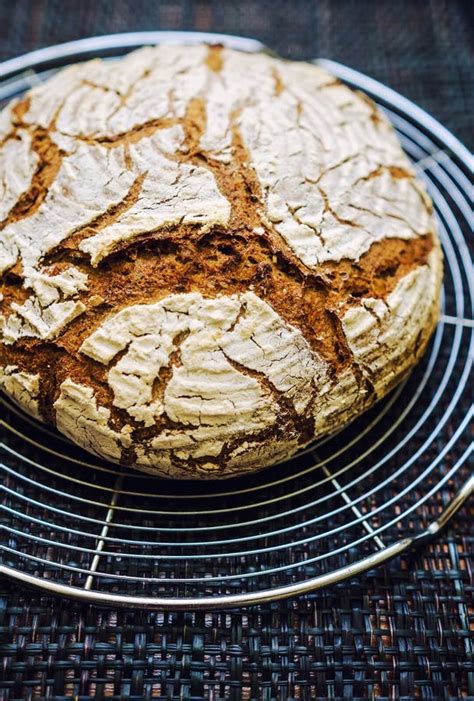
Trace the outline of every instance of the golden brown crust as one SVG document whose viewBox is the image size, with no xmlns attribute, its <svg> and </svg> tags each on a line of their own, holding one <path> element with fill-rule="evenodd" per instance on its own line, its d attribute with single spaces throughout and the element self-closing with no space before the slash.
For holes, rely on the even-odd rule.
<svg viewBox="0 0 474 701">
<path fill-rule="evenodd" d="M 397 383 L 424 350 L 437 318 L 441 264 L 429 199 L 417 182 L 383 117 L 365 96 L 358 97 L 318 69 L 258 58 L 275 118 L 295 119 L 294 134 L 281 144 L 252 95 L 232 102 L 231 67 L 250 59 L 214 46 L 193 52 L 182 48 L 174 54 L 201 88 L 188 87 L 187 102 L 167 91 L 176 104 L 169 114 L 153 107 L 135 123 L 127 109 L 134 90 L 132 84 L 106 87 L 112 76 L 88 78 L 86 69 L 64 87 L 62 100 L 46 108 L 47 86 L 14 106 L 11 129 L 0 148 L 21 133 L 31 138 L 30 182 L 2 220 L 4 260 L 2 283 L 4 327 L 0 359 L 4 389 L 28 410 L 35 412 L 91 451 L 168 476 L 223 477 L 262 466 L 283 457 L 366 408 Z M 337 161 L 322 141 L 326 137 L 304 100 L 308 86 L 321 94 L 335 114 L 349 110 L 357 127 L 350 138 L 359 140 L 361 125 L 382 140 L 376 159 L 368 142 Z M 75 90 L 97 91 L 112 104 L 109 133 L 72 122 L 68 133 L 64 124 L 69 101 L 74 100 Z M 65 222 L 68 199 L 78 198 L 75 182 L 85 178 L 83 164 L 97 163 L 99 202 L 85 190 L 84 210 L 74 224 Z M 329 152 L 317 178 L 312 172 L 297 179 L 299 138 L 308 139 L 308 163 L 312 163 L 311 138 Z M 159 61 L 172 72 L 163 49 L 150 49 L 127 59 L 144 84 L 152 79 Z M 221 134 L 209 106 L 227 105 L 227 126 Z M 287 184 L 281 160 L 274 160 L 279 147 L 287 154 Z M 109 353 L 105 334 L 124 339 Z M 334 150 L 351 145 L 338 130 Z M 31 243 L 35 231 L 45 231 L 45 243 Z M 254 126 L 257 136 L 250 131 L 248 112 L 254 108 Z M 405 332 L 396 320 L 405 314 Z M 113 126 L 122 109 L 125 116 Z"/>
</svg>

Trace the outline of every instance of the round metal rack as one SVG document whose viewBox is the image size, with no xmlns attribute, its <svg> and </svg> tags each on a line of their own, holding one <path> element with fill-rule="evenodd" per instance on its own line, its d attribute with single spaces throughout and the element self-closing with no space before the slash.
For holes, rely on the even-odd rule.
<svg viewBox="0 0 474 701">
<path fill-rule="evenodd" d="M 366 414 L 341 431 L 314 444 L 293 459 L 248 477 L 221 482 L 172 482 L 114 466 L 79 450 L 57 432 L 32 420 L 4 397 L 3 402 L 1 465 L 3 472 L 3 539 L 1 572 L 19 581 L 48 591 L 96 603 L 165 609 L 220 608 L 261 602 L 307 592 L 364 572 L 437 533 L 473 491 L 474 482 L 469 470 L 469 423 L 473 415 L 469 382 L 474 336 L 472 309 L 474 278 L 468 244 L 470 233 L 469 177 L 470 155 L 454 136 L 420 108 L 378 82 L 335 62 L 319 61 L 351 86 L 365 91 L 386 111 L 433 199 L 446 258 L 442 316 L 425 358 L 402 385 Z M 7 101 L 69 63 L 94 56 L 116 56 L 146 43 L 217 41 L 248 51 L 265 50 L 258 42 L 241 38 L 189 33 L 149 32 L 92 38 L 45 49 L 0 64 L 0 101 Z"/>
</svg>

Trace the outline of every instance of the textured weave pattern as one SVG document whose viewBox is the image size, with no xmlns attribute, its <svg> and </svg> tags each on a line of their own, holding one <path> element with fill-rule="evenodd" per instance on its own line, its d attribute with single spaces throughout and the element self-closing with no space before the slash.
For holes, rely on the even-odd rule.
<svg viewBox="0 0 474 701">
<path fill-rule="evenodd" d="M 474 135 L 471 116 L 474 110 L 472 76 L 472 3 L 468 0 L 432 0 L 428 2 L 409 2 L 398 0 L 242 0 L 162 0 L 156 3 L 143 0 L 84 0 L 64 3 L 60 0 L 0 0 L 0 58 L 8 58 L 39 47 L 93 35 L 142 30 L 188 30 L 232 33 L 258 38 L 283 56 L 296 59 L 309 59 L 318 56 L 334 59 L 347 64 L 391 86 L 428 110 L 471 147 L 474 143 Z"/>
<path fill-rule="evenodd" d="M 35 698 L 117 698 L 218 699 L 278 701 L 325 699 L 445 699 L 474 698 L 474 650 L 470 633 L 474 626 L 472 508 L 466 507 L 453 520 L 450 530 L 440 535 L 437 541 L 364 576 L 300 599 L 237 611 L 182 614 L 103 610 L 45 597 L 4 581 L 0 582 L 0 699 L 7 701 Z M 283 55 L 301 59 L 320 55 L 342 61 L 389 84 L 435 115 L 463 140 L 472 146 L 472 74 L 469 41 L 469 2 L 322 1 L 263 2 L 251 1 L 167 2 L 83 0 L 79 3 L 51 1 L 0 0 L 0 58 L 7 58 L 41 46 L 95 34 L 148 29 L 194 29 L 256 36 Z M 437 507 L 417 514 L 423 526 L 439 513 Z M 448 482 L 441 496 L 445 507 L 452 497 L 454 485 Z M 451 452 L 446 467 L 456 458 Z"/>
<path fill-rule="evenodd" d="M 461 532 L 468 529 L 470 513 L 464 508 L 454 523 L 455 534 L 447 532 L 441 541 L 350 582 L 304 598 L 240 611 L 185 614 L 99 610 L 16 591 L 3 583 L 4 596 L 0 613 L 1 654 L 4 658 L 0 697 L 5 699 L 77 697 L 87 699 L 109 697 L 139 699 L 160 696 L 171 699 L 228 699 L 303 700 L 333 698 L 340 699 L 455 699 L 474 694 L 474 663 L 469 628 L 473 623 L 472 540 Z"/>
</svg>

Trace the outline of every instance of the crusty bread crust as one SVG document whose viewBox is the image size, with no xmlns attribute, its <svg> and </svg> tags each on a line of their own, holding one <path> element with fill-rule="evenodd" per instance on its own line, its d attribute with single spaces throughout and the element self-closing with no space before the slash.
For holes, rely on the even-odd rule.
<svg viewBox="0 0 474 701">
<path fill-rule="evenodd" d="M 78 444 L 105 458 L 171 478 L 223 478 L 260 468 L 289 456 L 315 438 L 339 427 L 390 391 L 419 359 L 437 322 L 443 262 L 429 197 L 417 179 L 389 123 L 366 96 L 352 91 L 318 67 L 212 47 L 148 47 L 115 62 L 93 61 L 66 69 L 0 112 L 0 268 L 2 275 L 0 382 L 5 392 L 32 415 L 52 424 Z"/>
</svg>

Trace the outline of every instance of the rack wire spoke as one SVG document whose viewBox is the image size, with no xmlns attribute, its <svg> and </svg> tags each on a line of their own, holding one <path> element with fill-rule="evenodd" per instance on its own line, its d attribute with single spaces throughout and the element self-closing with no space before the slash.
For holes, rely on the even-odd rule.
<svg viewBox="0 0 474 701">
<path fill-rule="evenodd" d="M 445 275 L 440 322 L 424 359 L 405 382 L 363 416 L 300 452 L 296 457 L 255 474 L 218 483 L 167 481 L 95 458 L 74 446 L 55 430 L 28 417 L 7 397 L 2 398 L 0 465 L 3 472 L 1 517 L 5 536 L 0 571 L 20 581 L 91 602 L 175 609 L 235 606 L 294 595 L 334 583 L 371 568 L 439 531 L 474 490 L 469 464 L 473 449 L 467 436 L 472 413 L 469 384 L 474 344 L 473 302 L 474 278 L 467 240 L 471 232 L 469 153 L 449 132 L 412 103 L 364 75 L 331 61 L 320 61 L 343 81 L 370 94 L 392 121 L 405 150 L 432 196 L 445 256 Z M 92 38 L 53 47 L 0 64 L 0 104 L 49 78 L 63 66 L 98 55 L 108 58 L 147 43 L 206 40 L 209 36 L 196 33 L 150 32 Z M 249 52 L 265 49 L 253 40 L 220 37 L 223 42 Z"/>
<path fill-rule="evenodd" d="M 119 496 L 119 492 L 123 479 L 123 475 L 119 474 L 106 516 L 105 521 L 100 534 L 93 560 L 92 561 L 89 574 L 84 585 L 84 589 L 90 590 L 93 582 L 94 574 L 97 570 L 101 554 L 103 550 L 111 523 L 114 516 L 115 509 Z"/>
</svg>

